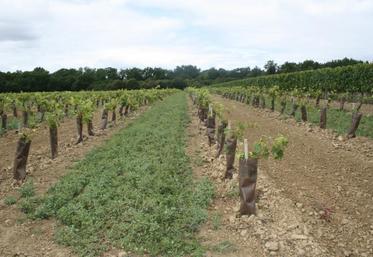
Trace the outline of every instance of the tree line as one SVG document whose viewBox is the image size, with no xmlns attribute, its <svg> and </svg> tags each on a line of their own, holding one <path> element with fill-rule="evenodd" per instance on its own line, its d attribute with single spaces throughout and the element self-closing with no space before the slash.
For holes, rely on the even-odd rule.
<svg viewBox="0 0 373 257">
<path fill-rule="evenodd" d="M 185 89 L 188 85 L 195 86 L 200 86 L 265 75 L 270 74 L 284 73 L 316 69 L 328 67 L 337 67 L 363 63 L 363 61 L 345 58 L 344 59 L 321 63 L 311 60 L 306 60 L 300 63 L 290 62 L 286 62 L 280 65 L 271 60 L 266 63 L 262 69 L 256 66 L 254 68 L 246 67 L 229 70 L 212 68 L 204 70 L 192 65 L 186 65 L 178 66 L 172 70 L 148 67 L 143 69 L 138 68 L 118 69 L 112 67 L 95 69 L 86 67 L 77 69 L 61 69 L 52 73 L 43 68 L 38 67 L 31 71 L 0 72 L 0 92 L 24 92 L 47 91 L 66 91 L 99 90 L 134 89 L 149 88 L 174 88 Z"/>
</svg>

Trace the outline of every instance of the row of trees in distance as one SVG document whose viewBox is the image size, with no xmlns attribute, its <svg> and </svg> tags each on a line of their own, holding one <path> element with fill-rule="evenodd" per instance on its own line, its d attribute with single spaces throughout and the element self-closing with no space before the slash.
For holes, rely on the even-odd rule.
<svg viewBox="0 0 373 257">
<path fill-rule="evenodd" d="M 212 68 L 204 70 L 192 65 L 188 65 L 178 66 L 172 70 L 148 67 L 143 69 L 138 68 L 118 69 L 112 67 L 95 69 L 91 68 L 67 69 L 61 69 L 52 73 L 40 67 L 36 68 L 31 71 L 0 72 L 0 92 L 22 92 L 49 91 L 65 91 L 98 90 L 135 89 L 160 87 L 161 88 L 176 88 L 183 89 L 189 85 L 199 86 L 271 74 L 283 73 L 316 69 L 328 67 L 336 67 L 364 63 L 361 61 L 345 58 L 340 60 L 336 60 L 324 63 L 308 60 L 299 63 L 289 62 L 279 65 L 272 61 L 268 61 L 262 69 L 257 66 L 253 68 L 247 67 L 229 70 Z"/>
</svg>

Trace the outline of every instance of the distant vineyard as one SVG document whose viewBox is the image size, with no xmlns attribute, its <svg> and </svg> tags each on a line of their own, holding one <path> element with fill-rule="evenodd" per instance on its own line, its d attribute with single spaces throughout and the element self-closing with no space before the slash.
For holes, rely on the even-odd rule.
<svg viewBox="0 0 373 257">
<path fill-rule="evenodd" d="M 373 92 L 373 64 L 358 64 L 349 66 L 333 68 L 326 68 L 322 69 L 298 72 L 272 75 L 250 78 L 212 85 L 215 87 L 229 87 L 240 86 L 247 87 L 254 86 L 266 90 L 274 86 L 278 86 L 279 90 L 289 92 L 295 90 L 303 92 L 301 93 L 315 95 L 323 93 L 336 94 L 341 94 L 346 93 L 353 94 L 357 93 L 367 95 L 365 94 L 371 95 Z"/>
</svg>

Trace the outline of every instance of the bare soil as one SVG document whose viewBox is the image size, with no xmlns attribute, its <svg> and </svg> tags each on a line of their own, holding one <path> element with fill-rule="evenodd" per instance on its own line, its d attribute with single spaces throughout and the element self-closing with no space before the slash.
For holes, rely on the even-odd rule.
<svg viewBox="0 0 373 257">
<path fill-rule="evenodd" d="M 0 257 L 7 257 L 20 256 L 29 257 L 52 256 L 71 257 L 75 256 L 69 249 L 55 243 L 53 239 L 56 223 L 54 220 L 42 220 L 33 221 L 26 218 L 16 205 L 8 206 L 4 203 L 4 199 L 8 196 L 12 195 L 18 197 L 18 190 L 19 186 L 14 184 L 12 176 L 12 165 L 16 147 L 18 136 L 15 131 L 10 131 L 5 135 L 0 138 Z M 144 107 L 132 113 L 123 120 L 118 120 L 116 125 L 112 124 L 104 131 L 99 131 L 99 126 L 101 118 L 101 113 L 97 112 L 94 116 L 93 122 L 96 136 L 85 136 L 82 143 L 75 145 L 77 137 L 76 119 L 65 118 L 58 129 L 59 149 L 59 156 L 53 160 L 50 159 L 49 135 L 49 128 L 43 123 L 32 135 L 32 140 L 29 158 L 27 166 L 27 177 L 33 181 L 35 188 L 37 194 L 45 193 L 60 177 L 64 175 L 75 162 L 83 158 L 85 154 L 94 148 L 99 146 L 134 119 L 148 107 Z M 87 135 L 86 125 L 84 125 L 84 134 Z"/>
</svg>

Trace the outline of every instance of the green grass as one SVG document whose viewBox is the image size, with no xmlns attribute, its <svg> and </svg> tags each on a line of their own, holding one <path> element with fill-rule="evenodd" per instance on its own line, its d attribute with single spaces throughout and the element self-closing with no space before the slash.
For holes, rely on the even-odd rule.
<svg viewBox="0 0 373 257">
<path fill-rule="evenodd" d="M 232 188 L 229 189 L 226 193 L 226 197 L 230 198 L 234 198 L 239 197 L 239 188 L 237 184 L 238 183 L 235 183 Z"/>
<path fill-rule="evenodd" d="M 34 185 L 32 180 L 27 180 L 19 189 L 20 197 L 23 198 L 27 198 L 31 197 L 35 195 L 35 190 Z"/>
<path fill-rule="evenodd" d="M 237 248 L 232 242 L 228 241 L 222 241 L 215 245 L 210 246 L 209 249 L 213 252 L 215 252 L 221 254 L 232 252 L 238 251 L 237 250 Z"/>
<path fill-rule="evenodd" d="M 13 205 L 17 202 L 17 198 L 14 196 L 11 195 L 4 198 L 4 203 L 9 206 L 12 205 Z"/>
<path fill-rule="evenodd" d="M 213 212 L 215 213 L 212 213 L 210 218 L 212 226 L 212 227 L 214 230 L 218 230 L 220 228 L 222 221 L 222 214 L 217 212 Z"/>
<path fill-rule="evenodd" d="M 351 125 L 352 119 L 352 113 L 347 111 L 342 111 L 335 109 L 329 108 L 327 112 L 327 128 L 333 130 L 338 134 L 342 135 L 347 133 Z M 360 124 L 355 135 L 368 137 L 373 139 L 373 115 L 363 115 Z M 320 115 L 320 110 L 313 105 L 309 105 L 307 108 L 308 122 L 314 124 L 319 125 Z M 285 114 L 288 115 L 291 113 L 292 105 L 290 101 L 286 104 Z M 296 121 L 301 121 L 301 117 L 300 106 L 297 110 L 295 117 Z M 275 111 L 280 111 L 281 107 L 280 105 L 280 101 L 276 101 L 275 106 Z M 270 108 L 270 100 L 266 99 L 267 108 Z"/>
<path fill-rule="evenodd" d="M 152 256 L 203 256 L 203 249 L 194 235 L 201 223 L 206 221 L 208 215 L 206 209 L 211 200 L 214 191 L 212 185 L 206 178 L 197 182 L 193 180 L 189 157 L 185 154 L 186 140 L 186 127 L 189 121 L 185 93 L 178 93 L 156 104 L 136 121 L 114 136 L 103 146 L 90 152 L 85 158 L 74 166 L 71 171 L 49 190 L 39 203 L 35 200 L 25 207 L 30 216 L 37 218 L 56 217 L 61 224 L 56 234 L 56 240 L 60 243 L 71 247 L 81 256 L 98 256 L 113 246 L 141 254 L 146 253 Z"/>
</svg>

